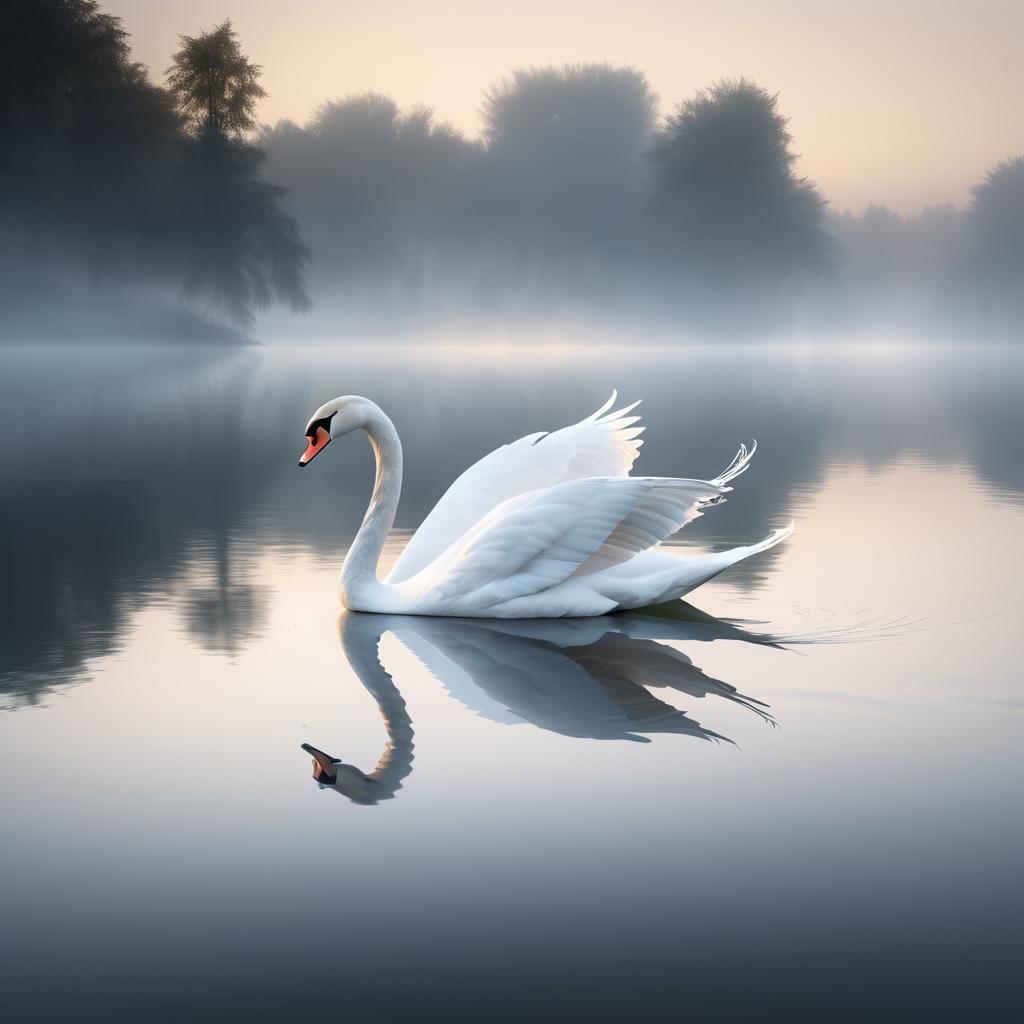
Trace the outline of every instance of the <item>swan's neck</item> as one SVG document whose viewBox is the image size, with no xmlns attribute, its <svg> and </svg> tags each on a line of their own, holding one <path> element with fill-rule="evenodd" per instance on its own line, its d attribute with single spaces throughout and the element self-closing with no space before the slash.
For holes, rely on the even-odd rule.
<svg viewBox="0 0 1024 1024">
<path fill-rule="evenodd" d="M 342 568 L 340 586 L 342 604 L 350 608 L 365 608 L 367 600 L 372 600 L 385 587 L 377 578 L 376 569 L 388 534 L 394 522 L 401 490 L 403 463 L 402 447 L 396 430 L 390 419 L 375 405 L 367 402 L 368 410 L 362 428 L 367 435 L 375 454 L 376 472 L 373 494 L 361 526 L 350 548 Z"/>
</svg>

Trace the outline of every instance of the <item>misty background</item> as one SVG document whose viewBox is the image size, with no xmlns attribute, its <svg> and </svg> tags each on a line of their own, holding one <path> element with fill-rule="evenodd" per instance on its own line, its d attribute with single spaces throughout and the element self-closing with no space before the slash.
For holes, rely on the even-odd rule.
<svg viewBox="0 0 1024 1024">
<path fill-rule="evenodd" d="M 136 63 L 124 21 L 88 0 L 12 0 L 0 15 L 0 337 L 10 341 L 240 339 L 342 341 L 355 337 L 488 336 L 521 325 L 530 331 L 642 331 L 645 338 L 861 337 L 990 340 L 1017 339 L 1024 321 L 1024 143 L 991 162 L 980 153 L 968 199 L 896 212 L 880 202 L 842 210 L 805 174 L 787 116 L 787 95 L 741 74 L 715 78 L 689 95 L 657 97 L 643 68 L 599 61 L 494 70 L 493 83 L 478 97 L 479 133 L 462 130 L 425 107 L 370 90 L 325 99 L 305 118 L 264 124 L 266 70 L 230 22 L 185 24 L 166 68 Z M 919 117 L 941 119 L 946 109 L 938 97 Z M 1000 25 L 991 18 L 982 27 L 995 39 Z M 874 153 L 880 140 L 864 137 L 859 144 Z"/>
</svg>

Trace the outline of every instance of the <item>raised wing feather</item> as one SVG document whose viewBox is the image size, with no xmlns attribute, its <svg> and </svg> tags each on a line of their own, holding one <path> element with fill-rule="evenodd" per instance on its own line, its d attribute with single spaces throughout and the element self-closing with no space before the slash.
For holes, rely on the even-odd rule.
<svg viewBox="0 0 1024 1024">
<path fill-rule="evenodd" d="M 702 514 L 701 509 L 705 506 L 722 500 L 730 488 L 715 482 L 686 479 L 664 478 L 646 478 L 656 481 L 649 491 L 640 498 L 629 512 L 615 527 L 599 547 L 573 572 L 574 577 L 597 572 L 628 560 L 637 554 L 654 546 Z"/>
<path fill-rule="evenodd" d="M 565 482 L 535 493 L 516 497 L 491 512 L 462 542 L 454 545 L 412 583 L 423 597 L 451 604 L 453 612 L 463 600 L 477 608 L 497 605 L 524 595 L 538 593 L 577 575 L 584 575 L 624 561 L 662 541 L 699 514 L 702 505 L 720 498 L 729 488 L 705 481 L 649 477 L 600 477 Z"/>
<path fill-rule="evenodd" d="M 407 580 L 429 565 L 499 505 L 519 495 L 539 491 L 564 482 L 593 477 L 626 477 L 638 455 L 643 427 L 637 425 L 639 418 L 628 416 L 637 403 L 609 413 L 618 395 L 614 391 L 610 399 L 595 413 L 578 423 L 551 433 L 535 433 L 494 451 L 470 467 L 453 483 L 415 533 L 388 577 L 391 584 Z"/>
</svg>

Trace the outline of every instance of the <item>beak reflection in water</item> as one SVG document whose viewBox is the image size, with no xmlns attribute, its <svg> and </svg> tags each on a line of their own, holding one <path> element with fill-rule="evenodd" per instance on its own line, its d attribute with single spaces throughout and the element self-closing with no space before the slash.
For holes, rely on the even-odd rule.
<svg viewBox="0 0 1024 1024">
<path fill-rule="evenodd" d="M 306 743 L 301 748 L 313 757 L 313 777 L 322 787 L 336 790 L 358 804 L 373 804 L 394 797 L 413 769 L 413 729 L 405 701 L 377 655 L 380 637 L 391 632 L 455 698 L 479 715 L 506 724 L 525 723 L 569 737 L 650 742 L 652 734 L 674 733 L 712 742 L 733 742 L 652 693 L 664 688 L 692 699 L 716 698 L 744 707 L 770 725 L 776 724 L 765 704 L 704 673 L 688 656 L 666 642 L 729 640 L 779 648 L 776 638 L 752 633 L 677 601 L 670 607 L 589 619 L 525 620 L 453 619 L 344 612 L 339 620 L 339 635 L 345 658 L 379 707 L 388 740 L 377 766 L 368 774 Z"/>
<path fill-rule="evenodd" d="M 301 748 L 313 757 L 313 778 L 320 783 L 327 785 L 333 784 L 336 780 L 337 774 L 336 768 L 340 761 L 321 751 L 309 744 L 304 743 Z"/>
</svg>

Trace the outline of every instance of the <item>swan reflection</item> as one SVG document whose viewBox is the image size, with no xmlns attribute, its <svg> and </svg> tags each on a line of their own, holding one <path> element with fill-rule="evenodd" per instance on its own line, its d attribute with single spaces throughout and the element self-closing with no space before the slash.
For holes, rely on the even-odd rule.
<svg viewBox="0 0 1024 1024">
<path fill-rule="evenodd" d="M 380 638 L 391 632 L 456 699 L 481 716 L 505 724 L 527 723 L 569 737 L 650 742 L 650 735 L 672 733 L 709 741 L 733 742 L 655 695 L 651 690 L 668 689 L 691 698 L 718 698 L 743 707 L 774 725 L 766 704 L 707 674 L 668 642 L 727 639 L 767 646 L 779 646 L 772 637 L 749 632 L 735 624 L 710 617 L 678 600 L 670 606 L 599 618 L 540 620 L 454 619 L 346 612 L 339 619 L 339 639 L 349 664 L 378 705 L 387 733 L 387 745 L 377 765 L 369 774 L 307 743 L 301 747 L 313 757 L 313 779 L 358 803 L 371 805 L 394 796 L 412 770 L 414 751 L 412 722 L 401 694 L 379 657 Z"/>
</svg>

